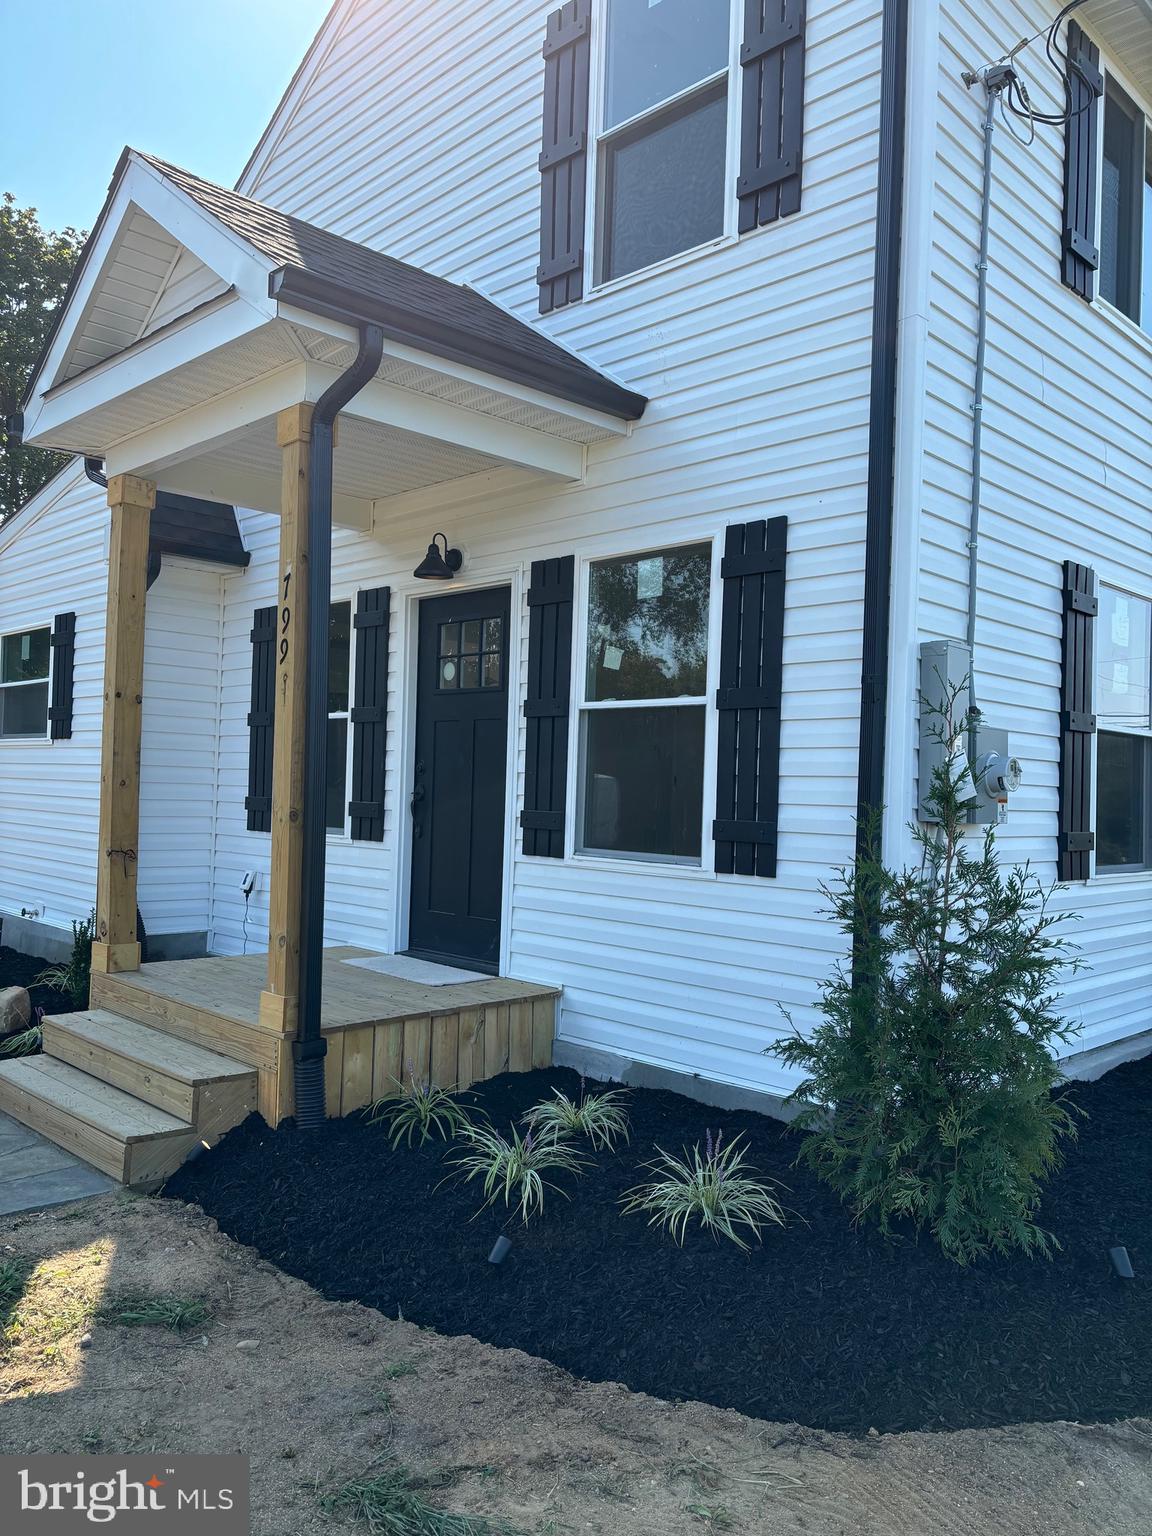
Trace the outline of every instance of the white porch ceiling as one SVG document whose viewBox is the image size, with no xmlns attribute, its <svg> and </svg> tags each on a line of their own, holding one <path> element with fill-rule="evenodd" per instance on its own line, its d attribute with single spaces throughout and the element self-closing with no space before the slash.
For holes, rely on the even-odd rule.
<svg viewBox="0 0 1152 1536">
<path fill-rule="evenodd" d="M 1152 0 L 1086 0 L 1085 4 L 1071 17 L 1080 22 L 1111 54 L 1122 70 L 1144 90 L 1152 93 Z"/>
</svg>

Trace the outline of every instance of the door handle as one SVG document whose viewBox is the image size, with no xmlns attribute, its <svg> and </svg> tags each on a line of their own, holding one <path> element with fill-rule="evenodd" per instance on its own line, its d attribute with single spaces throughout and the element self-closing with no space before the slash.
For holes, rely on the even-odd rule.
<svg viewBox="0 0 1152 1536">
<path fill-rule="evenodd" d="M 419 813 L 419 806 L 425 797 L 425 789 L 421 786 L 417 786 L 413 791 L 410 802 L 410 809 L 413 821 L 415 835 L 419 836 L 422 832 L 422 825 Z"/>
</svg>

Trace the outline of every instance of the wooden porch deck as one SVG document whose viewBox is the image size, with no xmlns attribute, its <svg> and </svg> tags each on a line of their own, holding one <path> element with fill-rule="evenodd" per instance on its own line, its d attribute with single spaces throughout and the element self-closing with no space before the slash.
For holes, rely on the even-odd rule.
<svg viewBox="0 0 1152 1536">
<path fill-rule="evenodd" d="M 495 977 L 436 986 L 419 983 L 343 963 L 375 952 L 355 947 L 335 947 L 324 951 L 322 1029 L 327 1040 L 326 1105 L 329 1116 L 341 1116 L 396 1091 L 393 1080 L 428 1080 L 440 1086 L 464 1088 L 505 1071 L 524 1071 L 550 1065 L 558 988 Z M 258 1067 L 261 1111 L 272 1124 L 291 1110 L 290 1094 L 284 1091 L 291 1078 L 290 1039 L 260 1023 L 260 996 L 267 979 L 267 957 L 260 954 L 150 963 L 136 971 L 92 975 L 92 1006 L 109 1009 Z"/>
</svg>

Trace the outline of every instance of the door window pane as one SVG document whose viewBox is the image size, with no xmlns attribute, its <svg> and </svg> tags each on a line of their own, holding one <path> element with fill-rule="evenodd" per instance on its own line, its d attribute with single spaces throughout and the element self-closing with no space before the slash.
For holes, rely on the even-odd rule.
<svg viewBox="0 0 1152 1536">
<path fill-rule="evenodd" d="M 701 852 L 705 711 L 701 706 L 588 711 L 584 716 L 585 745 L 582 826 L 583 847 L 589 850 L 697 860 Z"/>
<path fill-rule="evenodd" d="M 1139 319 L 1141 282 L 1140 265 L 1144 175 L 1143 159 L 1145 132 L 1143 116 L 1116 84 L 1109 80 L 1104 111 L 1104 141 L 1101 171 L 1101 227 L 1099 289 L 1101 296 L 1134 319 Z"/>
<path fill-rule="evenodd" d="M 347 712 L 349 705 L 349 676 L 351 621 L 351 603 L 346 601 L 332 604 L 330 611 L 328 713 Z"/>
<path fill-rule="evenodd" d="M 1099 736 L 1097 810 L 1097 864 L 1099 868 L 1141 868 L 1147 864 L 1149 855 L 1149 754 L 1152 749 L 1152 739 L 1134 735 L 1103 732 Z"/>
<path fill-rule="evenodd" d="M 0 688 L 0 737 L 16 737 L 25 736 L 42 737 L 47 734 L 48 716 L 48 682 L 41 684 Z"/>
<path fill-rule="evenodd" d="M 1096 626 L 1097 646 L 1097 712 L 1107 719 L 1145 729 L 1152 728 L 1152 602 L 1106 587 L 1101 587 L 1099 620 Z"/>
<path fill-rule="evenodd" d="M 1146 132 L 1143 193 L 1142 278 L 1141 323 L 1146 330 L 1152 330 L 1152 132 Z"/>
<path fill-rule="evenodd" d="M 501 618 L 495 617 L 439 625 L 438 686 L 441 690 L 453 689 L 498 688 L 503 686 L 503 628 Z"/>
<path fill-rule="evenodd" d="M 662 113 L 657 113 L 602 144 L 602 232 L 599 279 L 603 281 L 632 272 L 717 237 L 724 233 L 727 141 L 727 82 L 722 83 Z"/>
<path fill-rule="evenodd" d="M 609 0 L 607 15 L 607 71 L 604 127 L 608 128 L 622 122 L 724 69 L 728 63 L 731 0 Z"/>
<path fill-rule="evenodd" d="M 589 702 L 703 696 L 706 692 L 709 588 L 711 576 L 711 545 L 704 544 L 597 562 L 590 570 L 589 615 L 586 667 L 586 697 Z"/>
<path fill-rule="evenodd" d="M 0 643 L 0 683 L 19 682 L 45 679 L 49 676 L 50 656 L 50 629 L 44 628 L 17 634 L 5 635 Z"/>
<path fill-rule="evenodd" d="M 328 720 L 326 807 L 326 825 L 329 830 L 344 831 L 346 810 L 347 746 L 348 721 L 342 717 Z"/>
</svg>

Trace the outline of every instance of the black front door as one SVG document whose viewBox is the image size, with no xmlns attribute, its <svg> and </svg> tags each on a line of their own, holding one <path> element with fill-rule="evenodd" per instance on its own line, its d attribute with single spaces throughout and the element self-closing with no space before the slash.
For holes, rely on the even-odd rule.
<svg viewBox="0 0 1152 1536">
<path fill-rule="evenodd" d="M 461 962 L 496 973 L 499 964 L 507 758 L 509 588 L 501 588 L 426 600 L 420 603 L 415 760 L 412 803 L 413 841 L 409 952 L 435 959 Z"/>
</svg>

